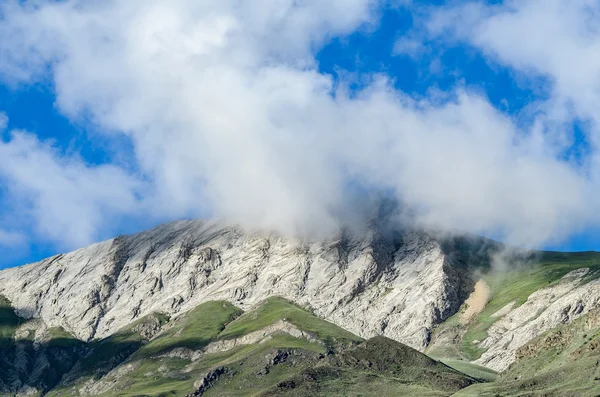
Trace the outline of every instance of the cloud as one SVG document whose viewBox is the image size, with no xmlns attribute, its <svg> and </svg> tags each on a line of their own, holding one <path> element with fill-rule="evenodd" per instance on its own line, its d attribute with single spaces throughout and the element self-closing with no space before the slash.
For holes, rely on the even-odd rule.
<svg viewBox="0 0 600 397">
<path fill-rule="evenodd" d="M 417 99 L 394 89 L 389 76 L 372 75 L 370 84 L 359 91 L 350 91 L 347 84 L 317 70 L 315 54 L 328 40 L 376 23 L 377 3 L 367 0 L 262 1 L 258 2 L 174 0 L 170 1 L 38 2 L 34 5 L 11 2 L 0 5 L 0 77 L 12 85 L 50 79 L 55 87 L 57 107 L 68 117 L 93 123 L 95 131 L 116 139 L 124 137 L 132 142 L 134 170 L 115 164 L 92 166 L 25 132 L 13 132 L 11 138 L 0 145 L 1 172 L 11 196 L 27 202 L 27 213 L 40 233 L 50 239 L 76 245 L 92 240 L 112 222 L 130 214 L 161 218 L 210 213 L 250 227 L 311 236 L 333 230 L 359 211 L 348 186 L 359 186 L 366 190 L 391 192 L 416 215 L 416 221 L 429 227 L 496 233 L 509 241 L 535 244 L 563 237 L 591 223 L 598 223 L 597 183 L 584 169 L 560 155 L 553 135 L 548 135 L 545 119 L 525 131 L 469 87 L 457 87 L 454 92 Z M 448 24 L 439 13 L 437 22 Z"/>
<path fill-rule="evenodd" d="M 86 244 L 97 237 L 97 232 L 108 225 L 114 216 L 125 216 L 137 212 L 135 192 L 138 183 L 120 169 L 111 165 L 91 167 L 76 157 L 65 157 L 49 144 L 41 142 L 33 135 L 20 131 L 13 131 L 9 139 L 0 143 L 0 179 L 5 187 L 4 209 L 16 214 L 20 226 L 34 229 L 37 234 L 53 241 L 60 242 L 60 247 L 71 247 Z M 6 244 L 15 244 L 23 241 L 19 234 L 0 231 L 0 241 Z M 17 223 L 16 218 L 9 221 L 4 219 L 5 223 Z"/>
<path fill-rule="evenodd" d="M 19 247 L 25 244 L 27 239 L 25 236 L 19 233 L 0 229 L 0 247 Z"/>
<path fill-rule="evenodd" d="M 598 145 L 600 115 L 597 110 L 600 105 L 600 31 L 599 27 L 600 3 L 588 0 L 565 1 L 561 0 L 551 0 L 543 2 L 532 0 L 518 1 L 510 0 L 498 5 L 483 5 L 479 3 L 467 3 L 459 6 L 441 7 L 428 16 L 426 23 L 430 34 L 462 41 L 470 44 L 481 50 L 491 62 L 512 68 L 528 79 L 545 79 L 548 83 L 544 88 L 549 87 L 548 99 L 541 103 L 538 109 L 544 112 L 545 122 L 561 123 L 581 119 L 592 123 L 586 130 L 593 146 Z M 557 136 L 552 137 L 557 145 L 567 148 L 573 144 L 573 139 L 566 134 L 558 134 L 556 130 Z M 590 164 L 590 170 L 596 172 L 599 165 L 594 158 Z"/>
<path fill-rule="evenodd" d="M 423 42 L 419 38 L 405 37 L 400 38 L 394 43 L 393 52 L 394 55 L 407 55 L 411 57 L 416 58 L 420 56 L 425 50 Z"/>
<path fill-rule="evenodd" d="M 8 117 L 5 112 L 0 112 L 0 132 L 4 131 L 7 128 L 8 124 Z"/>
</svg>

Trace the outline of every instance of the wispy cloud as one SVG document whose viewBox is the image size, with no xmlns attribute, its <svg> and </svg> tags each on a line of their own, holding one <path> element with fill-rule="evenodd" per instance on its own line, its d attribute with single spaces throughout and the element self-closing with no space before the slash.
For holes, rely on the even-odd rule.
<svg viewBox="0 0 600 397">
<path fill-rule="evenodd" d="M 418 38 L 405 36 L 398 39 L 395 43 L 393 49 L 393 55 L 406 55 L 417 58 L 425 51 L 425 47 L 422 41 Z"/>
<path fill-rule="evenodd" d="M 0 132 L 4 131 L 7 128 L 8 124 L 8 117 L 5 112 L 0 112 Z"/>
<path fill-rule="evenodd" d="M 27 239 L 23 234 L 16 232 L 9 231 L 0 229 L 0 247 L 16 248 L 20 248 L 26 243 Z"/>
</svg>

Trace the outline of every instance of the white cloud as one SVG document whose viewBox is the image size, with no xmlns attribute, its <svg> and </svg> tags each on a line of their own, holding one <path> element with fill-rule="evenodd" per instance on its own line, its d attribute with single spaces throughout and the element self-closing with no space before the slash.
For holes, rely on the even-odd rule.
<svg viewBox="0 0 600 397">
<path fill-rule="evenodd" d="M 136 200 L 134 194 L 137 184 L 119 168 L 109 165 L 94 167 L 86 166 L 81 160 L 71 157 L 63 157 L 48 144 L 39 142 L 36 137 L 24 132 L 13 131 L 10 140 L 0 143 L 0 179 L 5 187 L 6 192 L 4 212 L 9 208 L 18 213 L 20 226 L 32 226 L 38 234 L 54 241 L 60 242 L 62 247 L 72 247 L 88 243 L 98 236 L 97 232 L 112 222 L 114 216 L 125 216 L 136 212 Z M 0 235 L 0 239 L 12 244 L 19 240 L 18 234 L 5 232 Z"/>
<path fill-rule="evenodd" d="M 171 1 L 39 2 L 38 6 L 1 5 L 0 32 L 0 76 L 11 83 L 49 78 L 54 81 L 59 109 L 72 118 L 90 117 L 108 136 L 124 134 L 133 142 L 137 171 L 132 173 L 113 165 L 93 167 L 56 151 L 29 134 L 17 132 L 0 146 L 0 173 L 9 183 L 11 194 L 30 202 L 30 213 L 39 230 L 51 239 L 83 245 L 111 220 L 132 212 L 161 217 L 209 212 L 252 227 L 272 228 L 288 233 L 314 234 L 330 231 L 356 210 L 344 187 L 350 182 L 394 191 L 401 201 L 416 211 L 419 221 L 432 226 L 460 228 L 475 232 L 498 231 L 511 241 L 537 243 L 564 236 L 590 222 L 598 222 L 597 184 L 575 165 L 556 157 L 555 141 L 544 135 L 544 128 L 522 131 L 478 94 L 462 88 L 444 100 L 434 97 L 418 101 L 392 88 L 385 76 L 373 76 L 372 84 L 360 92 L 350 94 L 315 69 L 314 54 L 329 37 L 350 33 L 363 24 L 373 23 L 373 2 L 368 0 L 241 2 L 175 0 Z"/>
<path fill-rule="evenodd" d="M 417 38 L 404 36 L 398 39 L 394 44 L 393 51 L 394 55 L 407 55 L 411 57 L 415 58 L 421 55 L 425 50 L 425 48 L 421 40 Z"/>
<path fill-rule="evenodd" d="M 0 229 L 0 247 L 7 247 L 11 248 L 20 247 L 24 245 L 27 240 L 23 234 L 16 232 L 5 230 Z"/>
<path fill-rule="evenodd" d="M 8 117 L 5 112 L 0 112 L 0 132 L 1 132 L 7 128 L 8 124 Z"/>
</svg>

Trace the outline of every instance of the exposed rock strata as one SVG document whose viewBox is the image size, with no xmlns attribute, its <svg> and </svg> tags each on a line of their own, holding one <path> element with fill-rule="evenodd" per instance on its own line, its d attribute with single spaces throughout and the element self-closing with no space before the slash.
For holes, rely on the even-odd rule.
<svg viewBox="0 0 600 397">
<path fill-rule="evenodd" d="M 502 317 L 488 329 L 488 337 L 480 343 L 481 347 L 488 349 L 476 363 L 480 364 L 499 371 L 505 370 L 515 359 L 516 351 L 528 342 L 545 332 L 561 324 L 568 323 L 574 320 L 600 305 L 600 278 L 587 283 L 582 283 L 582 279 L 586 276 L 588 269 L 579 269 L 566 274 L 557 285 L 541 289 L 530 295 L 526 302 L 515 308 L 513 302 L 508 310 L 505 308 L 501 310 Z"/>
<path fill-rule="evenodd" d="M 345 234 L 330 240 L 311 244 L 270 234 L 247 234 L 238 229 L 202 221 L 180 221 L 167 224 L 140 234 L 120 237 L 37 263 L 0 272 L 0 293 L 8 297 L 22 317 L 40 317 L 50 326 L 61 326 L 83 340 L 105 337 L 140 317 L 158 311 L 174 315 L 209 300 L 225 299 L 245 309 L 269 296 L 279 295 L 312 309 L 314 313 L 350 331 L 365 337 L 384 335 L 421 350 L 427 346 L 433 326 L 457 311 L 472 286 L 470 278 L 453 265 L 436 240 L 422 233 L 385 234 L 375 228 L 358 238 Z"/>
</svg>

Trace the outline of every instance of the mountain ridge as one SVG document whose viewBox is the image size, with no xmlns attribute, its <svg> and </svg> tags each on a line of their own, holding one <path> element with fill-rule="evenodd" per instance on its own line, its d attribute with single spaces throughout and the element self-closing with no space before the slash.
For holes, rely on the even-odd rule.
<svg viewBox="0 0 600 397">
<path fill-rule="evenodd" d="M 308 244 L 296 239 L 286 239 L 273 234 L 246 234 L 236 228 L 222 228 L 216 222 L 182 221 L 167 224 L 133 236 L 123 236 L 33 264 L 0 272 L 0 293 L 9 297 L 22 317 L 42 317 L 51 325 L 62 326 L 83 340 L 110 335 L 110 330 L 123 327 L 126 316 L 133 320 L 138 316 L 158 310 L 173 314 L 192 307 L 209 297 L 229 300 L 244 308 L 270 295 L 280 295 L 298 303 L 312 306 L 319 315 L 334 322 L 350 316 L 357 324 L 343 326 L 362 335 L 388 333 L 393 337 L 406 329 L 405 335 L 420 334 L 405 342 L 415 347 L 423 349 L 434 324 L 456 311 L 470 286 L 471 280 L 461 281 L 456 270 L 449 265 L 439 243 L 423 234 L 408 231 L 400 237 L 387 237 L 373 230 L 358 239 L 344 234 L 328 241 Z M 410 300 L 422 300 L 427 313 L 411 323 L 406 316 L 397 316 L 398 306 L 407 305 Z M 373 300 L 379 300 L 384 312 L 376 325 L 367 325 L 358 317 L 372 310 Z M 382 295 L 399 294 L 394 304 Z M 359 332 L 363 328 L 369 328 L 368 332 Z M 342 315 L 340 308 L 348 308 Z"/>
</svg>

